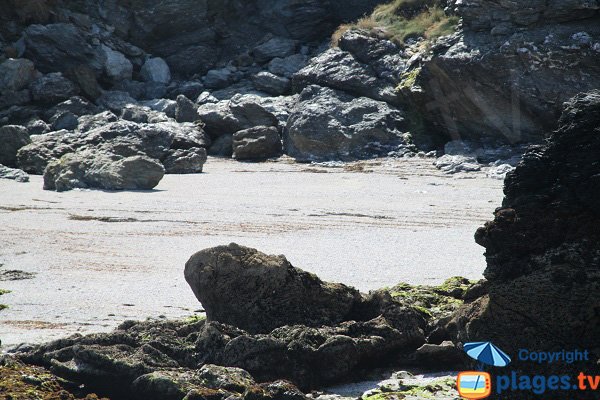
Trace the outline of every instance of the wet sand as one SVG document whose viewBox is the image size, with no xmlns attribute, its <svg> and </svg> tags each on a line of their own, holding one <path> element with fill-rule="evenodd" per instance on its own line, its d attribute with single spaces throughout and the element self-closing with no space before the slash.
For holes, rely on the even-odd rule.
<svg viewBox="0 0 600 400">
<path fill-rule="evenodd" d="M 210 158 L 202 175 L 167 175 L 155 190 L 146 192 L 111 192 L 80 190 L 62 193 L 43 191 L 41 177 L 34 176 L 27 185 L 0 179 L 0 276 L 0 288 L 13 291 L 0 297 L 0 302 L 10 307 L 0 312 L 0 339 L 5 348 L 23 342 L 42 342 L 77 332 L 84 333 L 110 330 L 125 319 L 176 318 L 189 316 L 201 309 L 183 277 L 183 265 L 193 253 L 207 247 L 234 242 L 274 254 L 285 254 L 294 265 L 317 274 L 325 280 L 342 282 L 366 291 L 404 281 L 417 284 L 437 284 L 454 274 L 479 279 L 485 266 L 483 251 L 472 239 L 476 228 L 489 219 L 502 198 L 502 181 L 487 178 L 483 172 L 452 176 L 442 174 L 433 167 L 430 159 L 392 160 L 386 159 L 355 163 L 336 168 L 293 163 L 285 159 L 274 162 L 255 164 Z M 10 269 L 34 274 L 16 281 L 20 274 L 7 274 Z"/>
</svg>

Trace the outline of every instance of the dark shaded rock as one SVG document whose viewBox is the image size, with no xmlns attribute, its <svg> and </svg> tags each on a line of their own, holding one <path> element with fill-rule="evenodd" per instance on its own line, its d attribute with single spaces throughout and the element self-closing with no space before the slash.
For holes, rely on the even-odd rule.
<svg viewBox="0 0 600 400">
<path fill-rule="evenodd" d="M 21 183 L 29 182 L 29 175 L 23 171 L 19 169 L 10 168 L 0 164 L 0 179 L 7 179 L 14 180 L 18 182 L 23 182 Z"/>
<path fill-rule="evenodd" d="M 269 72 L 283 77 L 290 78 L 296 73 L 306 66 L 309 58 L 301 54 L 295 54 L 284 58 L 275 58 L 269 63 L 268 68 Z"/>
<path fill-rule="evenodd" d="M 232 73 L 230 69 L 226 68 L 209 70 L 204 79 L 204 84 L 206 88 L 213 89 L 220 89 L 228 87 L 232 82 Z"/>
<path fill-rule="evenodd" d="M 40 119 L 33 119 L 27 123 L 26 127 L 29 133 L 29 135 L 38 135 L 47 133 L 51 131 L 50 127 L 47 123 Z"/>
<path fill-rule="evenodd" d="M 84 98 L 78 96 L 74 96 L 69 99 L 58 104 L 47 110 L 44 114 L 47 120 L 51 120 L 61 114 L 66 113 L 70 113 L 78 117 L 86 115 L 98 114 L 99 108 L 89 101 Z"/>
<path fill-rule="evenodd" d="M 77 129 L 78 125 L 78 120 L 77 116 L 70 112 L 64 112 L 56 115 L 51 119 L 51 128 L 53 131 L 66 130 L 73 130 Z"/>
<path fill-rule="evenodd" d="M 169 89 L 167 95 L 170 99 L 176 99 L 178 95 L 183 95 L 189 99 L 197 99 L 204 90 L 205 89 L 202 83 L 197 81 L 188 81 Z"/>
<path fill-rule="evenodd" d="M 275 37 L 256 47 L 252 53 L 256 61 L 262 64 L 270 61 L 275 58 L 284 58 L 295 53 L 298 45 L 297 41 L 279 37 Z"/>
<path fill-rule="evenodd" d="M 278 129 L 275 127 L 269 127 L 260 126 L 236 132 L 233 136 L 233 158 L 240 160 L 263 160 L 269 158 L 281 156 L 282 150 L 282 144 Z"/>
<path fill-rule="evenodd" d="M 28 131 L 24 126 L 6 125 L 0 127 L 0 164 L 10 167 L 15 167 L 17 160 L 17 151 L 31 142 Z"/>
<path fill-rule="evenodd" d="M 120 91 L 105 91 L 96 101 L 98 105 L 115 113 L 120 115 L 122 110 L 129 105 L 134 105 L 138 102 L 127 93 Z"/>
<path fill-rule="evenodd" d="M 175 119 L 179 122 L 194 122 L 199 120 L 200 118 L 197 111 L 197 106 L 188 98 L 183 95 L 178 95 L 176 102 Z"/>
<path fill-rule="evenodd" d="M 101 47 L 105 59 L 104 68 L 104 72 L 112 82 L 117 82 L 125 80 L 129 80 L 132 78 L 133 66 L 131 62 L 121 53 L 107 46 L 103 45 Z"/>
<path fill-rule="evenodd" d="M 103 152 L 97 147 L 92 150 L 82 150 L 62 156 L 59 160 L 50 162 L 44 172 L 44 190 L 66 191 L 77 188 L 89 188 L 109 190 L 149 190 L 157 186 L 164 175 L 165 171 L 162 165 L 157 161 L 146 156 L 137 155 L 126 157 L 120 156 L 110 152 Z"/>
<path fill-rule="evenodd" d="M 478 230 L 475 236 L 477 242 L 486 248 L 487 268 L 485 272 L 489 294 L 465 306 L 448 326 L 462 342 L 485 338 L 492 341 L 510 354 L 516 355 L 519 349 L 551 349 L 574 348 L 591 350 L 590 363 L 581 362 L 573 366 L 544 366 L 545 374 L 550 370 L 562 372 L 589 368 L 597 372 L 599 323 L 598 312 L 600 306 L 596 294 L 600 289 L 600 232 L 597 228 L 600 218 L 597 205 L 600 169 L 596 156 L 600 150 L 600 90 L 577 96 L 567 103 L 560 121 L 560 128 L 552 134 L 546 146 L 534 146 L 527 152 L 515 171 L 508 174 L 505 183 L 505 197 L 501 208 L 496 210 L 494 220 Z M 513 357 L 513 366 L 535 375 L 536 364 L 520 362 Z"/>
<path fill-rule="evenodd" d="M 101 73 L 103 65 L 102 58 L 99 52 L 94 49 L 87 41 L 83 34 L 78 28 L 71 24 L 63 23 L 45 25 L 31 25 L 24 31 L 24 35 L 26 48 L 25 56 L 34 62 L 37 68 L 44 73 L 55 72 L 63 72 L 82 65 L 86 66 L 96 73 Z"/>
<path fill-rule="evenodd" d="M 67 79 L 60 73 L 51 73 L 40 78 L 31 83 L 30 88 L 31 93 L 34 100 L 45 103 L 57 103 L 66 100 L 79 93 L 79 88 L 74 83 Z"/>
<path fill-rule="evenodd" d="M 209 319 L 233 325 L 252 332 L 267 332 L 282 325 L 303 324 L 313 326 L 338 323 L 347 319 L 361 298 L 358 291 L 340 284 L 324 283 L 315 276 L 295 268 L 282 256 L 269 256 L 252 249 L 232 244 L 198 252 L 186 263 L 185 276 L 194 293 L 206 310 Z"/>
<path fill-rule="evenodd" d="M 278 76 L 268 72 L 263 71 L 255 75 L 252 80 L 256 89 L 272 95 L 277 96 L 285 94 L 290 91 L 291 87 L 291 81 L 287 78 Z"/>
<path fill-rule="evenodd" d="M 8 108 L 8 107 L 24 105 L 30 103 L 32 100 L 31 92 L 27 89 L 24 89 L 16 92 L 7 91 L 0 95 L 0 109 Z"/>
<path fill-rule="evenodd" d="M 301 161 L 350 160 L 371 157 L 378 154 L 386 154 L 393 148 L 407 141 L 402 132 L 404 118 L 401 112 L 385 103 L 362 97 L 356 98 L 342 92 L 316 86 L 311 86 L 304 89 L 297 104 L 289 118 L 284 135 L 284 146 L 287 154 Z"/>
<path fill-rule="evenodd" d="M 207 160 L 207 152 L 205 148 L 199 147 L 195 147 L 187 149 L 180 149 L 170 150 L 162 161 L 167 174 L 184 174 L 201 173 L 203 170 L 203 166 Z"/>
<path fill-rule="evenodd" d="M 212 141 L 212 143 L 208 149 L 208 154 L 212 156 L 225 157 L 231 157 L 233 152 L 233 134 L 225 134 L 218 137 Z"/>
<path fill-rule="evenodd" d="M 161 112 L 155 111 L 147 107 L 142 106 L 133 104 L 127 104 L 123 109 L 121 115 L 122 119 L 134 122 L 141 123 L 154 123 L 167 122 L 171 121 L 165 114 Z"/>
<path fill-rule="evenodd" d="M 36 73 L 34 65 L 30 60 L 24 59 L 8 59 L 0 64 L 0 93 L 13 92 L 17 92 L 26 88 L 36 77 Z"/>
</svg>

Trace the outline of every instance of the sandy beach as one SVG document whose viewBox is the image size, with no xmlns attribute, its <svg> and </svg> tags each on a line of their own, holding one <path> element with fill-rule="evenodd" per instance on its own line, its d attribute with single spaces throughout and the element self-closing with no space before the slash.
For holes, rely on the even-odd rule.
<svg viewBox="0 0 600 400">
<path fill-rule="evenodd" d="M 176 318 L 189 316 L 202 309 L 183 278 L 183 265 L 193 253 L 207 247 L 234 242 L 272 254 L 284 254 L 296 266 L 315 273 L 325 280 L 341 282 L 366 291 L 404 281 L 416 284 L 436 284 L 455 274 L 478 280 L 485 267 L 484 250 L 473 241 L 474 230 L 491 217 L 502 196 L 502 181 L 487 178 L 483 172 L 448 176 L 435 169 L 430 159 L 393 160 L 384 159 L 333 166 L 297 164 L 286 159 L 260 164 L 210 158 L 201 175 L 167 175 L 155 190 L 146 192 L 111 192 L 80 190 L 59 193 L 42 190 L 42 178 L 34 175 L 30 183 L 0 182 L 0 288 L 12 291 L 0 298 L 9 307 L 0 312 L 0 338 L 5 349 L 23 342 L 42 342 L 74 333 L 109 331 L 125 319 Z"/>
</svg>

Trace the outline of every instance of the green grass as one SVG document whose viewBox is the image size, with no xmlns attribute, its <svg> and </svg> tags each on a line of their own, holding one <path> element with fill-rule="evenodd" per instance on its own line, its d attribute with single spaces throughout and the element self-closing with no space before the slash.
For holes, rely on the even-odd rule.
<svg viewBox="0 0 600 400">
<path fill-rule="evenodd" d="M 377 37 L 385 37 L 403 46 L 409 38 L 423 38 L 431 40 L 453 33 L 459 21 L 459 17 L 446 15 L 442 7 L 438 4 L 438 0 L 393 0 L 395 1 L 378 6 L 370 16 L 366 16 L 351 24 L 346 24 L 339 27 L 332 37 L 332 45 L 336 47 L 345 32 L 351 29 L 362 29 Z"/>
</svg>

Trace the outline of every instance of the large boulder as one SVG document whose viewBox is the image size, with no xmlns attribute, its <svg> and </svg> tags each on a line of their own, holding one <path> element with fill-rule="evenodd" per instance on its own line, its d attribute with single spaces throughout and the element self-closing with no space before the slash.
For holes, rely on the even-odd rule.
<svg viewBox="0 0 600 400">
<path fill-rule="evenodd" d="M 106 59 L 104 66 L 104 72 L 112 82 L 117 82 L 125 80 L 129 80 L 132 78 L 133 68 L 132 64 L 121 52 L 114 50 L 106 45 L 102 45 L 102 50 Z"/>
<path fill-rule="evenodd" d="M 265 42 L 254 48 L 253 53 L 255 60 L 260 63 L 265 63 L 270 61 L 275 58 L 283 58 L 294 54 L 298 45 L 297 41 L 285 38 L 275 37 Z"/>
<path fill-rule="evenodd" d="M 141 154 L 153 159 L 162 159 L 173 143 L 174 131 L 173 123 L 141 124 L 128 121 L 117 120 L 106 124 L 91 122 L 92 126 L 99 126 L 86 132 L 77 132 L 59 131 L 33 137 L 32 143 L 20 149 L 17 156 L 19 167 L 29 173 L 38 174 L 43 174 L 47 164 L 79 149 L 105 145 L 109 143 L 112 145 L 111 152 L 124 157 L 130 157 Z M 102 114 L 101 118 L 110 117 L 111 114 Z"/>
<path fill-rule="evenodd" d="M 380 154 L 385 154 L 398 145 L 406 143 L 406 139 L 402 133 L 404 119 L 402 113 L 386 103 L 363 97 L 356 98 L 343 92 L 312 85 L 303 90 L 296 106 L 290 115 L 284 135 L 284 146 L 287 154 L 301 161 L 346 160 L 365 158 Z"/>
<path fill-rule="evenodd" d="M 263 160 L 281 155 L 282 151 L 282 144 L 278 129 L 275 127 L 258 126 L 256 127 L 236 132 L 233 136 L 233 158 L 240 160 Z"/>
<path fill-rule="evenodd" d="M 302 324 L 310 326 L 331 325 L 349 319 L 355 307 L 362 300 L 359 291 L 341 284 L 325 283 L 315 276 L 292 266 L 284 256 L 269 256 L 254 249 L 232 244 L 201 251 L 192 256 L 186 264 L 185 277 L 196 296 L 206 310 L 209 320 L 230 324 L 251 332 L 267 332 L 285 325 Z"/>
<path fill-rule="evenodd" d="M 168 152 L 165 158 L 163 158 L 162 162 L 165 168 L 166 173 L 171 174 L 186 174 L 199 173 L 203 172 L 203 167 L 207 160 L 207 152 L 205 148 L 199 147 L 191 147 L 193 148 L 181 149 L 173 149 Z"/>
<path fill-rule="evenodd" d="M 44 190 L 55 190 L 60 192 L 78 188 L 84 189 L 91 188 L 107 190 L 150 190 L 157 186 L 165 172 L 163 165 L 156 160 L 142 155 L 137 155 L 125 157 L 115 154 L 105 148 L 82 149 L 74 153 L 69 153 L 63 156 L 58 160 L 50 162 L 44 172 Z"/>
<path fill-rule="evenodd" d="M 28 130 L 24 126 L 6 125 L 0 127 L 0 163 L 10 167 L 16 166 L 17 160 L 17 151 L 31 142 Z"/>
<path fill-rule="evenodd" d="M 484 274 L 488 280 L 489 295 L 467 306 L 456 315 L 450 326 L 459 341 L 491 340 L 510 354 L 516 355 L 520 349 L 542 350 L 563 349 L 589 349 L 590 359 L 574 365 L 544 366 L 544 373 L 550 373 L 549 368 L 562 373 L 576 369 L 597 371 L 597 362 L 600 357 L 598 342 L 600 331 L 598 312 L 600 304 L 596 295 L 600 290 L 600 216 L 597 199 L 600 194 L 600 165 L 597 158 L 600 147 L 600 90 L 577 96 L 567 103 L 560 121 L 560 128 L 552 134 L 547 145 L 531 147 L 514 172 L 509 173 L 505 182 L 505 197 L 501 208 L 496 210 L 494 220 L 478 230 L 475 237 L 477 242 L 486 248 L 487 269 Z M 513 365 L 533 374 L 537 364 L 518 361 L 514 356 Z"/>
</svg>

